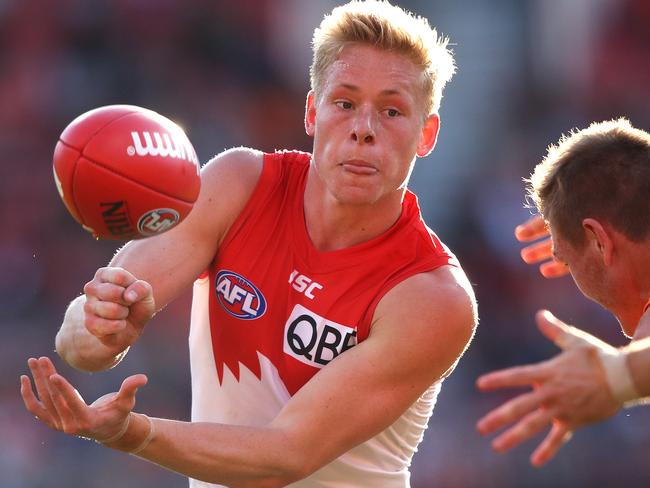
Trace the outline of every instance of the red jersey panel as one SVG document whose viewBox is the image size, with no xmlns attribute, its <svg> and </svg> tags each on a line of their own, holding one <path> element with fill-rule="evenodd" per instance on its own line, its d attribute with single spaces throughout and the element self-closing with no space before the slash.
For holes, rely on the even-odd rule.
<svg viewBox="0 0 650 488">
<path fill-rule="evenodd" d="M 407 190 L 401 216 L 393 226 L 380 236 L 358 245 L 331 252 L 320 252 L 313 246 L 306 230 L 303 208 L 304 191 L 311 155 L 299 152 L 280 152 L 264 155 L 264 166 L 258 183 L 248 203 L 229 231 L 209 270 L 209 315 L 212 346 L 219 382 L 223 381 L 226 366 L 239 381 L 240 363 L 260 378 L 261 374 L 258 352 L 271 361 L 291 396 L 329 361 L 367 338 L 376 305 L 386 292 L 401 281 L 414 274 L 432 270 L 446 264 L 458 265 L 454 257 L 422 220 L 416 196 Z"/>
</svg>

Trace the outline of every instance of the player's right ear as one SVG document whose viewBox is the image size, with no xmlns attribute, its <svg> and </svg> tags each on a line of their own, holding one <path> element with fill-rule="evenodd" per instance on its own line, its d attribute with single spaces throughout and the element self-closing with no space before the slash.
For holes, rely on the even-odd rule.
<svg viewBox="0 0 650 488">
<path fill-rule="evenodd" d="M 315 130 L 316 110 L 316 103 L 314 91 L 310 90 L 307 96 L 305 111 L 305 129 L 307 134 L 313 138 Z"/>
</svg>

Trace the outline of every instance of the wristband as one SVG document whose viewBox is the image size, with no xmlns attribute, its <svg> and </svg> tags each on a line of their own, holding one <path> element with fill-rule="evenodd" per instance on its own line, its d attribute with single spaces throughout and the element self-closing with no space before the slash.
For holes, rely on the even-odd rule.
<svg viewBox="0 0 650 488">
<path fill-rule="evenodd" d="M 149 445 L 153 438 L 155 433 L 155 429 L 153 421 L 146 415 L 140 414 L 145 417 L 148 422 L 149 426 L 149 431 L 147 435 L 140 445 L 135 448 L 128 453 L 134 456 L 143 450 Z"/>
<path fill-rule="evenodd" d="M 617 350 L 615 351 L 607 351 L 599 350 L 598 354 L 605 372 L 607 383 L 612 394 L 617 402 L 623 404 L 636 399 L 640 396 L 635 386 L 627 364 L 627 355 Z"/>
<path fill-rule="evenodd" d="M 95 442 L 103 444 L 114 442 L 122 438 L 126 432 L 128 428 L 130 423 L 131 413 L 129 413 L 126 418 L 125 422 L 119 432 L 112 436 L 106 439 L 101 440 L 99 439 L 95 439 Z"/>
</svg>

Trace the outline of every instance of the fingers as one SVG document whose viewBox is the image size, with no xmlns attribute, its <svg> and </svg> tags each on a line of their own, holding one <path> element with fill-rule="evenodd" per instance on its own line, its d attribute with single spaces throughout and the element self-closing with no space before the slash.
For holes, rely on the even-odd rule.
<svg viewBox="0 0 650 488">
<path fill-rule="evenodd" d="M 537 214 L 531 217 L 526 221 L 515 228 L 515 235 L 518 240 L 522 242 L 525 242 L 537 239 L 548 235 L 549 233 L 545 223 L 541 215 Z"/>
<path fill-rule="evenodd" d="M 552 260 L 541 264 L 539 268 L 541 274 L 546 278 L 556 278 L 564 276 L 569 273 L 569 267 L 563 263 L 554 259 Z"/>
<path fill-rule="evenodd" d="M 538 408 L 542 402 L 541 393 L 537 390 L 524 394 L 520 395 L 508 401 L 499 407 L 493 410 L 483 417 L 477 423 L 477 429 L 483 435 L 489 434 L 520 419 L 525 415 Z"/>
<path fill-rule="evenodd" d="M 48 386 L 53 403 L 61 422 L 61 430 L 68 434 L 76 434 L 80 433 L 78 418 L 84 418 L 85 412 L 80 406 L 80 402 L 85 407 L 85 403 L 79 399 L 75 392 L 74 388 L 61 376 L 56 373 L 49 377 Z"/>
<path fill-rule="evenodd" d="M 546 362 L 542 362 L 536 364 L 513 367 L 485 374 L 479 377 L 476 382 L 476 386 L 482 391 L 489 391 L 501 388 L 505 388 L 526 386 L 543 381 L 547 377 Z"/>
<path fill-rule="evenodd" d="M 56 372 L 51 362 L 45 361 L 38 360 L 31 357 L 28 361 L 28 365 L 34 381 L 39 401 L 34 395 L 30 383 L 29 390 L 31 392 L 30 403 L 25 406 L 35 415 L 54 429 L 60 430 L 61 426 L 60 420 L 50 394 L 48 386 L 48 379 L 50 375 Z M 35 411 L 30 409 L 30 405 L 35 407 Z M 37 402 L 36 406 L 32 400 L 32 397 Z"/>
<path fill-rule="evenodd" d="M 119 267 L 108 267 L 99 268 L 96 272 L 93 281 L 100 283 L 109 283 L 125 289 L 137 280 L 135 276 L 123 268 Z"/>
<path fill-rule="evenodd" d="M 122 268 L 116 267 L 105 267 L 97 270 L 93 279 L 84 286 L 84 292 L 90 299 L 91 297 L 100 301 L 116 303 L 126 306 L 147 298 L 152 294 L 151 285 L 145 281 L 137 279 L 134 275 Z"/>
<path fill-rule="evenodd" d="M 534 263 L 550 259 L 553 259 L 552 248 L 552 242 L 550 238 L 524 247 L 520 252 L 522 259 L 528 264 Z"/>
<path fill-rule="evenodd" d="M 52 428 L 57 429 L 56 424 L 42 402 L 40 402 L 34 393 L 29 377 L 25 375 L 21 375 L 20 380 L 21 384 L 20 393 L 26 408 L 29 412 Z"/>
<path fill-rule="evenodd" d="M 514 426 L 493 440 L 492 447 L 498 452 L 503 452 L 513 448 L 534 436 L 552 421 L 553 417 L 551 413 L 545 409 L 536 409 L 527 415 Z"/>
<path fill-rule="evenodd" d="M 124 295 L 124 299 L 128 304 L 132 304 L 136 302 L 146 300 L 152 298 L 152 294 L 153 296 L 151 285 L 147 282 L 143 280 L 136 280 L 130 285 L 125 289 Z"/>
<path fill-rule="evenodd" d="M 97 274 L 95 278 L 84 285 L 84 292 L 87 297 L 91 297 L 103 301 L 119 303 L 123 305 L 127 305 L 123 298 L 125 287 L 109 282 L 98 281 Z"/>
<path fill-rule="evenodd" d="M 87 410 L 87 405 L 79 393 L 65 378 L 58 374 L 54 374 L 49 378 L 50 382 L 50 386 L 53 391 L 53 397 L 54 401 L 64 402 L 68 410 L 77 416 L 84 416 Z"/>
<path fill-rule="evenodd" d="M 83 287 L 86 298 L 84 305 L 84 313 L 85 325 L 89 332 L 102 340 L 112 340 L 111 336 L 123 332 L 130 324 L 143 325 L 153 314 L 155 310 L 152 288 L 146 281 L 136 279 L 132 274 L 122 268 L 116 267 L 107 267 L 98 269 L 94 278 Z"/>
<path fill-rule="evenodd" d="M 552 240 L 549 236 L 549 231 L 540 215 L 535 215 L 524 223 L 516 227 L 515 231 L 515 235 L 518 240 L 522 242 L 527 242 L 544 237 L 548 237 L 540 242 L 531 244 L 523 248 L 520 253 L 523 260 L 528 264 L 541 263 L 539 267 L 540 273 L 547 278 L 554 278 L 564 276 L 569 273 L 569 269 L 565 264 L 558 261 L 553 257 L 553 245 Z"/>
<path fill-rule="evenodd" d="M 537 467 L 541 467 L 553 458 L 557 452 L 565 443 L 569 441 L 572 435 L 572 431 L 565 424 L 555 421 L 550 431 L 543 441 L 535 450 L 532 454 L 530 459 L 532 464 Z"/>
</svg>

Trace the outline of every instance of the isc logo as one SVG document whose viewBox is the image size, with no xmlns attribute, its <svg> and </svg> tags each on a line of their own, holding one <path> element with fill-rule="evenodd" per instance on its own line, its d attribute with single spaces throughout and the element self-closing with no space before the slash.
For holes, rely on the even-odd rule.
<svg viewBox="0 0 650 488">
<path fill-rule="evenodd" d="M 198 159 L 194 150 L 189 142 L 174 134 L 163 133 L 162 135 L 158 132 L 153 132 L 153 139 L 150 132 L 146 131 L 142 132 L 143 143 L 139 133 L 134 130 L 131 134 L 133 145 L 127 148 L 127 153 L 131 156 L 137 155 L 140 156 L 156 156 L 177 158 L 192 162 L 198 165 Z"/>
<path fill-rule="evenodd" d="M 284 344 L 283 349 L 285 353 L 304 363 L 314 367 L 321 368 L 341 353 L 357 344 L 356 330 L 347 326 L 333 322 L 296 303 L 285 325 Z"/>
<path fill-rule="evenodd" d="M 260 290 L 248 280 L 239 274 L 226 270 L 222 270 L 217 274 L 215 287 L 217 296 L 222 306 L 226 312 L 235 317 L 245 320 L 253 320 L 262 316 L 266 310 L 266 301 Z"/>
<path fill-rule="evenodd" d="M 168 208 L 158 208 L 150 211 L 141 216 L 138 222 L 138 229 L 142 235 L 150 236 L 164 232 L 178 223 L 180 219 L 180 215 L 176 210 Z"/>
<path fill-rule="evenodd" d="M 304 275 L 299 273 L 296 269 L 291 274 L 288 281 L 296 291 L 304 294 L 307 298 L 312 299 L 314 298 L 314 292 L 323 288 L 323 286 Z"/>
</svg>

